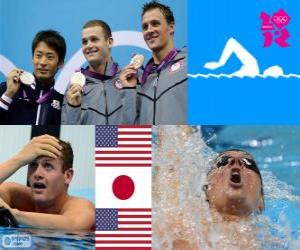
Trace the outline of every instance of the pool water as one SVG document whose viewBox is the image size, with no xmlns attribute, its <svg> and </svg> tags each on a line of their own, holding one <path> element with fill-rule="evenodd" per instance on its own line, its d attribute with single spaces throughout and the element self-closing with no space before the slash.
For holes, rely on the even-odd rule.
<svg viewBox="0 0 300 250">
<path fill-rule="evenodd" d="M 0 249 L 34 249 L 38 250 L 43 249 L 71 250 L 83 249 L 94 249 L 95 239 L 94 232 L 82 232 L 78 231 L 70 232 L 66 232 L 54 230 L 35 229 L 29 228 L 19 228 L 17 229 L 0 227 L 0 238 L 1 240 L 0 245 Z M 29 248 L 28 245 L 18 245 L 21 247 L 13 247 L 5 248 L 9 242 L 10 244 L 14 243 L 13 240 L 10 242 L 4 241 L 7 240 L 6 236 L 15 236 L 22 238 L 30 236 L 29 237 Z"/>
<path fill-rule="evenodd" d="M 230 148 L 236 148 L 243 149 L 251 153 L 254 157 L 262 173 L 264 185 L 266 208 L 263 214 L 273 223 L 277 226 L 277 234 L 286 233 L 287 249 L 289 249 L 288 242 L 296 241 L 300 242 L 300 126 L 202 126 L 201 131 L 204 139 L 210 147 L 217 152 Z"/>
<path fill-rule="evenodd" d="M 0 249 L 38 249 L 36 250 L 44 249 L 55 249 L 59 250 L 94 249 L 95 241 L 95 233 L 88 231 L 68 231 L 50 230 L 31 228 L 22 226 L 16 229 L 10 228 L 0 227 Z M 6 246 L 4 241 L 7 240 L 7 236 L 19 236 L 29 238 L 30 247 L 8 248 L 3 248 Z M 81 197 L 89 200 L 95 204 L 95 190 L 92 188 L 76 188 L 72 187 L 69 191 L 69 194 L 77 197 Z"/>
<path fill-rule="evenodd" d="M 153 245 L 153 249 L 172 250 L 174 240 L 181 239 L 193 242 L 199 247 L 194 249 L 283 249 L 289 249 L 293 250 L 300 249 L 300 127 L 282 126 L 214 126 L 193 127 L 194 133 L 189 136 L 179 126 L 158 126 L 154 132 L 156 141 L 153 150 Z M 213 219 L 204 193 L 202 189 L 203 185 L 207 184 L 206 174 L 217 152 L 230 148 L 245 149 L 253 155 L 257 162 L 263 176 L 265 199 L 265 209 L 262 214 L 250 216 L 249 220 L 240 222 L 231 222 L 224 225 L 211 223 Z M 207 236 L 203 233 L 205 226 L 209 228 Z M 207 244 L 208 240 L 211 244 Z"/>
</svg>

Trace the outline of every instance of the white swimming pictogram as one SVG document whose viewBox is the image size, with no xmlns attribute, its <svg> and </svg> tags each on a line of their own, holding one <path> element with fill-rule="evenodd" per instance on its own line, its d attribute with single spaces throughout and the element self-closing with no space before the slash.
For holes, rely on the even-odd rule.
<svg viewBox="0 0 300 250">
<path fill-rule="evenodd" d="M 219 61 L 214 61 L 208 62 L 204 64 L 204 68 L 211 69 L 209 70 L 214 70 L 219 68 L 225 66 L 230 57 L 234 54 L 238 58 L 242 65 L 239 70 L 229 74 L 223 74 L 225 73 L 217 74 L 212 73 L 204 74 L 199 73 L 197 74 L 188 74 L 189 77 L 196 78 L 200 77 L 201 78 L 231 78 L 235 77 L 240 78 L 248 77 L 253 78 L 257 77 L 264 78 L 270 77 L 277 78 L 281 77 L 286 78 L 300 78 L 300 75 L 292 73 L 288 74 L 284 74 L 283 70 L 280 66 L 276 65 L 270 67 L 264 70 L 264 71 L 261 75 L 258 63 L 255 57 L 244 47 L 234 38 L 230 38 L 227 42 L 224 48 L 220 57 Z"/>
</svg>

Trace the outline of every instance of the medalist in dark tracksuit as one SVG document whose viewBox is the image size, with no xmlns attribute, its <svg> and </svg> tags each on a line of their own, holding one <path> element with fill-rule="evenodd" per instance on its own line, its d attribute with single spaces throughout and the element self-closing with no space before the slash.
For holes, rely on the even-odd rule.
<svg viewBox="0 0 300 250">
<path fill-rule="evenodd" d="M 6 83 L 0 84 L 0 124 L 21 125 L 59 125 L 61 118 L 61 108 L 63 100 L 63 95 L 58 92 L 54 89 L 54 83 L 47 88 L 43 88 L 41 83 L 35 78 L 36 83 L 36 87 L 34 90 L 29 86 L 22 84 L 19 89 L 15 96 L 10 101 L 3 95 L 6 90 Z"/>
</svg>

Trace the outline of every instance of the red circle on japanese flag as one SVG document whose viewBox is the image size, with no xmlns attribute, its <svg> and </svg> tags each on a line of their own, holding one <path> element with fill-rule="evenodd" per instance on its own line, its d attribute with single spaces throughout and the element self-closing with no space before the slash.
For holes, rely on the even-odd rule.
<svg viewBox="0 0 300 250">
<path fill-rule="evenodd" d="M 113 192 L 116 197 L 121 200 L 126 200 L 130 198 L 133 195 L 135 188 L 133 180 L 128 176 L 124 175 L 120 175 L 113 181 L 113 185 L 112 186 Z"/>
</svg>

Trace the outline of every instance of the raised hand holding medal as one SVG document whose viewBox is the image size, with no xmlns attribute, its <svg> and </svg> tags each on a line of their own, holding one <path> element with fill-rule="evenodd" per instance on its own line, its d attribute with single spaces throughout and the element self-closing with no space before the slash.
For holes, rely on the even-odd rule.
<svg viewBox="0 0 300 250">
<path fill-rule="evenodd" d="M 74 106 L 78 106 L 81 105 L 81 93 L 84 86 L 86 82 L 86 77 L 81 72 L 77 72 L 75 73 L 74 73 L 70 81 L 70 86 L 67 92 L 67 99 L 68 103 Z"/>
<path fill-rule="evenodd" d="M 21 82 L 22 83 L 29 86 L 33 89 L 35 89 L 36 85 L 34 76 L 29 72 L 25 71 L 22 74 L 21 72 L 20 78 L 19 78 Z"/>
<path fill-rule="evenodd" d="M 81 86 L 82 88 L 85 85 L 86 79 L 84 75 L 80 72 L 75 72 L 77 73 L 74 73 L 71 79 L 71 84 L 77 84 Z"/>
<path fill-rule="evenodd" d="M 133 56 L 130 62 L 122 71 L 119 79 L 115 84 L 117 88 L 130 87 L 135 87 L 137 83 L 137 78 L 135 77 L 137 69 L 138 69 L 143 66 L 144 60 L 144 56 L 139 54 L 137 54 Z"/>
<path fill-rule="evenodd" d="M 144 56 L 140 54 L 137 54 L 133 56 L 130 62 L 129 66 L 131 66 L 136 70 L 140 68 L 140 66 L 141 68 L 144 62 Z"/>
</svg>

